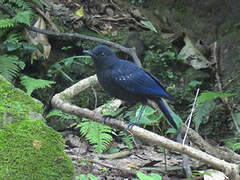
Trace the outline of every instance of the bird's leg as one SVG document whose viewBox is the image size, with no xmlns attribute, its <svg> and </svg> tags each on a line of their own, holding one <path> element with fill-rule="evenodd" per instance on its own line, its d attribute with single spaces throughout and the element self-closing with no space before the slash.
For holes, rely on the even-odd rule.
<svg viewBox="0 0 240 180">
<path fill-rule="evenodd" d="M 123 108 L 120 112 L 115 115 L 104 115 L 103 118 L 103 123 L 104 125 L 106 121 L 111 118 L 116 118 L 120 116 L 120 115 L 124 113 L 135 104 L 131 104 L 129 105 L 128 106 Z"/>
<path fill-rule="evenodd" d="M 127 130 L 133 127 L 133 126 L 138 124 L 141 118 L 143 112 L 146 106 L 147 105 L 143 104 L 138 115 L 137 120 L 133 123 L 129 123 L 126 129 Z"/>
</svg>

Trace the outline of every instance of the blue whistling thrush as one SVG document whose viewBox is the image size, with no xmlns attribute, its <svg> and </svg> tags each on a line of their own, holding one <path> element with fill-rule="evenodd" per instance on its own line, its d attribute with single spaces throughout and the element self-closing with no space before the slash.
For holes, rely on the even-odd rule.
<svg viewBox="0 0 240 180">
<path fill-rule="evenodd" d="M 99 81 L 104 90 L 112 96 L 118 98 L 127 102 L 135 103 L 139 102 L 143 104 L 139 114 L 135 123 L 129 125 L 128 127 L 134 125 L 138 123 L 144 110 L 148 98 L 149 99 L 155 101 L 172 126 L 177 130 L 177 126 L 168 108 L 164 102 L 163 102 L 162 98 L 169 99 L 173 99 L 173 97 L 168 93 L 166 91 L 160 83 L 157 78 L 137 66 L 133 63 L 125 60 L 119 59 L 116 55 L 108 46 L 102 45 L 97 45 L 93 50 L 83 51 L 86 54 L 90 55 L 94 61 L 96 68 L 96 73 Z"/>
</svg>

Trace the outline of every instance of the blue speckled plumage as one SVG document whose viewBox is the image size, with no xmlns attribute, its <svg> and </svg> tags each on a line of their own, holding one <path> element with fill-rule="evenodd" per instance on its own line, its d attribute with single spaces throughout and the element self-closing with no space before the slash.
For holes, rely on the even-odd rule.
<svg viewBox="0 0 240 180">
<path fill-rule="evenodd" d="M 108 46 L 102 45 L 97 45 L 92 51 L 83 51 L 92 57 L 96 66 L 96 71 L 98 79 L 101 85 L 107 93 L 108 93 L 112 96 L 123 100 L 129 102 L 140 102 L 146 104 L 147 99 L 151 99 L 155 101 L 163 112 L 173 127 L 177 128 L 177 127 L 168 109 L 163 102 L 161 98 L 172 99 L 172 96 L 168 93 L 166 91 L 157 79 L 157 78 L 137 66 L 133 63 L 128 61 L 119 59 L 116 55 Z M 138 120 L 141 118 L 139 116 Z M 143 111 L 145 105 L 142 110 Z"/>
</svg>

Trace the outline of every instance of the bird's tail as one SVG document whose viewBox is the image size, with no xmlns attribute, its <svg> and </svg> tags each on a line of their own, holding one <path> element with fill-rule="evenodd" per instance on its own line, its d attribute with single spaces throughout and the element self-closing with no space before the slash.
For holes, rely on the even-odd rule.
<svg viewBox="0 0 240 180">
<path fill-rule="evenodd" d="M 169 120 L 170 124 L 176 129 L 177 129 L 177 125 L 173 118 L 172 114 L 171 116 L 171 111 L 167 104 L 160 98 L 158 98 L 155 102 L 157 103 L 160 109 L 168 120 Z"/>
</svg>

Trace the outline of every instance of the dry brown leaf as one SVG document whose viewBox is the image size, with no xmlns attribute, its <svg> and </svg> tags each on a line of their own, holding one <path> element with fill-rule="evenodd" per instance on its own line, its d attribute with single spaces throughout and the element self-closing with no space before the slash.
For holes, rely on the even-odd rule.
<svg viewBox="0 0 240 180">
<path fill-rule="evenodd" d="M 197 48 L 192 42 L 190 38 L 187 36 L 186 35 L 184 39 L 185 45 L 181 50 L 179 54 L 180 55 L 185 59 L 186 59 L 188 64 L 190 64 L 193 68 L 197 69 L 201 69 L 208 68 L 210 65 L 210 63 Z"/>
<path fill-rule="evenodd" d="M 42 146 L 41 142 L 38 140 L 34 140 L 33 143 L 33 147 L 36 149 L 40 149 Z"/>
<path fill-rule="evenodd" d="M 50 54 L 51 49 L 51 45 L 49 44 L 47 36 L 43 34 L 39 33 L 32 32 L 28 31 L 26 31 L 26 35 L 28 39 L 29 42 L 35 45 L 40 44 L 43 46 L 43 53 L 42 53 L 38 50 L 35 51 L 33 55 L 37 58 L 36 59 L 43 57 L 44 59 L 48 59 L 48 58 Z M 34 27 L 41 29 L 46 29 L 46 25 L 43 19 L 44 18 L 39 17 L 35 24 L 34 23 Z"/>
<path fill-rule="evenodd" d="M 129 163 L 125 165 L 128 167 L 134 169 L 139 169 L 139 167 L 135 164 Z"/>
</svg>

